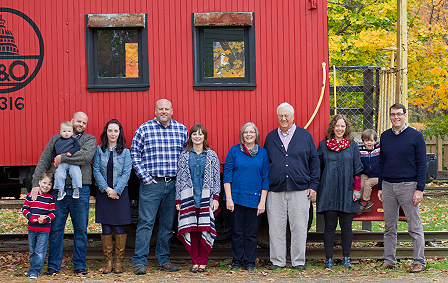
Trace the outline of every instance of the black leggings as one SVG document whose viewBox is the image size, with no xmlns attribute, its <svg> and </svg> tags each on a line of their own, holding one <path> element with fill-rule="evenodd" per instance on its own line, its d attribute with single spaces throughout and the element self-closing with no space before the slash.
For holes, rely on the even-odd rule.
<svg viewBox="0 0 448 283">
<path fill-rule="evenodd" d="M 333 250 L 334 244 L 335 232 L 338 222 L 338 217 L 341 230 L 341 239 L 342 245 L 343 257 L 349 257 L 350 253 L 353 236 L 352 228 L 352 224 L 354 213 L 346 213 L 338 211 L 325 211 L 323 213 L 325 221 L 324 243 L 325 249 L 326 258 L 333 258 Z"/>
<path fill-rule="evenodd" d="M 125 225 L 114 225 L 102 224 L 102 235 L 110 235 L 112 234 L 112 230 L 114 227 L 115 233 L 115 234 L 119 235 L 126 234 L 125 229 Z"/>
</svg>

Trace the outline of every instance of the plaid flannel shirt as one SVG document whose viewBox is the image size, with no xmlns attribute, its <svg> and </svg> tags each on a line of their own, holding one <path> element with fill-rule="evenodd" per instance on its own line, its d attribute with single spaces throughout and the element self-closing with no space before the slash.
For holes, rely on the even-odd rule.
<svg viewBox="0 0 448 283">
<path fill-rule="evenodd" d="M 133 138 L 130 151 L 132 160 L 133 167 L 137 176 L 144 184 L 152 181 L 154 177 L 173 177 L 177 175 L 177 164 L 180 153 L 186 148 L 188 137 L 188 130 L 184 125 L 172 119 L 166 128 L 155 118 L 142 124 L 136 131 Z"/>
</svg>

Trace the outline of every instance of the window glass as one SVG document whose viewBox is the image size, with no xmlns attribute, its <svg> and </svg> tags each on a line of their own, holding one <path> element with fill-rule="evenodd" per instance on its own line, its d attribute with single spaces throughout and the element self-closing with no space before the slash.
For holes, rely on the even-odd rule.
<svg viewBox="0 0 448 283">
<path fill-rule="evenodd" d="M 244 28 L 204 28 L 204 77 L 245 77 L 245 60 L 244 37 Z"/>
<path fill-rule="evenodd" d="M 97 31 L 98 39 L 97 37 L 98 51 L 98 77 L 106 78 L 107 77 L 139 77 L 138 66 L 138 33 L 137 29 L 98 29 Z"/>
</svg>

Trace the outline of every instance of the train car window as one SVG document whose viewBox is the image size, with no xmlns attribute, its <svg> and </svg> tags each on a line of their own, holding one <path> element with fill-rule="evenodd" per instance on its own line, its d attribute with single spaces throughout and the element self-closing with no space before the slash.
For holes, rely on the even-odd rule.
<svg viewBox="0 0 448 283">
<path fill-rule="evenodd" d="M 193 13 L 193 28 L 194 88 L 198 90 L 252 90 L 256 87 L 255 64 L 255 34 L 253 21 L 254 13 Z"/>
<path fill-rule="evenodd" d="M 146 14 L 88 14 L 86 17 L 87 79 L 87 88 L 89 92 L 112 91 L 144 91 L 149 89 L 148 49 L 147 24 Z"/>
</svg>

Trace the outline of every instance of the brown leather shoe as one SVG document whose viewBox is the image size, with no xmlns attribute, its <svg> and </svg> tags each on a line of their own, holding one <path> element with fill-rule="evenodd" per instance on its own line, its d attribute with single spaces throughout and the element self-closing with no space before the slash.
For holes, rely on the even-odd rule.
<svg viewBox="0 0 448 283">
<path fill-rule="evenodd" d="M 379 266 L 374 267 L 378 270 L 380 270 L 393 269 L 395 266 L 390 265 L 385 262 L 384 262 Z"/>
<path fill-rule="evenodd" d="M 427 268 L 421 264 L 414 264 L 409 271 L 411 273 L 418 273 L 425 270 Z"/>
</svg>

